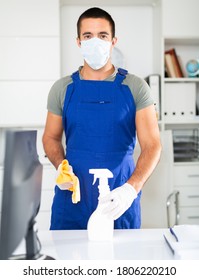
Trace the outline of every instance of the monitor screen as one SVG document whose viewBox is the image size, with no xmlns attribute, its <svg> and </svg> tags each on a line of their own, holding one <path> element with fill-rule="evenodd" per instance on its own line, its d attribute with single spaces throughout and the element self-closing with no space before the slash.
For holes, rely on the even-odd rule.
<svg viewBox="0 0 199 280">
<path fill-rule="evenodd" d="M 3 184 L 2 205 L 2 209 L 0 233 L 0 259 L 37 259 L 41 257 L 40 253 L 41 247 L 35 228 L 35 218 L 38 213 L 40 205 L 43 167 L 39 161 L 36 146 L 37 132 L 36 130 L 18 131 L 8 130 L 6 133 L 5 150 L 4 169 Z M 25 238 L 25 254 L 13 256 L 13 253 L 22 241 Z"/>
</svg>

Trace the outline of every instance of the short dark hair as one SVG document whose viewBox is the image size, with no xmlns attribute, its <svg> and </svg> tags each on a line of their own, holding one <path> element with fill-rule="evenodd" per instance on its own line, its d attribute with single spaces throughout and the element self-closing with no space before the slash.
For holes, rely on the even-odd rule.
<svg viewBox="0 0 199 280">
<path fill-rule="evenodd" d="M 110 14 L 104 10 L 100 8 L 96 7 L 91 7 L 93 8 L 90 8 L 81 14 L 77 22 L 77 35 L 79 39 L 80 37 L 80 30 L 81 22 L 83 19 L 90 18 L 101 18 L 105 19 L 109 22 L 111 27 L 112 37 L 115 37 L 115 23 Z"/>
</svg>

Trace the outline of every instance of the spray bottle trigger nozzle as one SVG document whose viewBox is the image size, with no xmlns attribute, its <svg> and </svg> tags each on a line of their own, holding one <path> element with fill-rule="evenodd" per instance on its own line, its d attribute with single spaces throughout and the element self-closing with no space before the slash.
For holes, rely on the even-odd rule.
<svg viewBox="0 0 199 280">
<path fill-rule="evenodd" d="M 93 185 L 94 185 L 97 179 L 97 175 L 96 177 L 94 173 Z"/>
<path fill-rule="evenodd" d="M 99 184 L 102 184 L 103 181 L 103 184 L 108 185 L 108 178 L 113 178 L 113 175 L 111 171 L 107 169 L 89 169 L 89 173 L 94 175 L 93 185 L 95 184 L 97 179 L 99 178 Z M 105 182 L 107 183 L 104 183 Z"/>
</svg>

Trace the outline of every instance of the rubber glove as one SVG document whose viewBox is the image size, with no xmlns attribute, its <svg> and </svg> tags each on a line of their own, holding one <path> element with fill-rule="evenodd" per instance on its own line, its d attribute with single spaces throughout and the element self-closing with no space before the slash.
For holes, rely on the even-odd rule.
<svg viewBox="0 0 199 280">
<path fill-rule="evenodd" d="M 118 219 L 132 204 L 134 200 L 137 196 L 137 193 L 133 186 L 128 183 L 125 183 L 125 184 L 113 190 L 107 195 L 104 197 L 99 199 L 100 204 L 105 206 L 103 212 L 106 215 L 110 218 L 114 220 Z"/>
<path fill-rule="evenodd" d="M 79 180 L 78 178 L 73 172 L 72 166 L 70 166 L 67 160 L 63 160 L 61 164 L 59 166 L 57 170 L 57 175 L 56 182 L 58 187 L 62 190 L 68 190 L 73 192 L 72 197 L 72 202 L 75 203 L 79 202 L 80 200 L 80 193 Z"/>
</svg>

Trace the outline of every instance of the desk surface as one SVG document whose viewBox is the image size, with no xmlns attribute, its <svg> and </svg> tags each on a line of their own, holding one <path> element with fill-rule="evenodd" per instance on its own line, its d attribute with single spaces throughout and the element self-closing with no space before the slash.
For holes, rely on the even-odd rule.
<svg viewBox="0 0 199 280">
<path fill-rule="evenodd" d="M 115 230 L 114 233 L 113 240 L 108 242 L 98 242 L 88 241 L 87 230 L 76 230 L 54 231 L 40 231 L 38 235 L 42 245 L 42 253 L 58 259 L 71 260 L 126 260 L 130 259 L 143 260 L 164 260 L 175 259 L 175 257 L 169 249 L 162 234 L 169 229 L 135 229 L 133 230 Z"/>
</svg>

